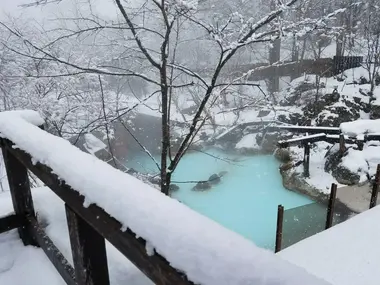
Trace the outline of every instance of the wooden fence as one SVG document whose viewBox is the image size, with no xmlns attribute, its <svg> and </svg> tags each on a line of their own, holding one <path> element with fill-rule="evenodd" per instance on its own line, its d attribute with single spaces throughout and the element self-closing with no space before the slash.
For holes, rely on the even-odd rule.
<svg viewBox="0 0 380 285">
<path fill-rule="evenodd" d="M 363 57 L 361 56 L 334 56 L 333 61 L 333 66 L 332 71 L 333 75 L 336 75 L 348 69 L 359 67 L 360 67 L 363 61 Z"/>
<path fill-rule="evenodd" d="M 295 79 L 305 73 L 310 74 L 315 74 L 324 77 L 329 77 L 337 75 L 348 69 L 360 67 L 363 61 L 363 57 L 357 56 L 335 56 L 332 58 L 306 59 L 298 61 L 285 61 L 277 64 L 271 65 L 267 63 L 247 64 L 228 67 L 223 71 L 230 77 L 239 77 L 251 70 L 248 80 L 257 81 L 269 79 L 274 88 L 269 88 L 275 92 L 279 91 L 279 82 L 280 77 L 290 77 L 291 79 Z M 201 73 L 205 71 L 198 71 Z"/>
<path fill-rule="evenodd" d="M 332 184 L 327 206 L 326 216 L 326 220 L 324 229 L 330 229 L 333 225 L 333 219 L 335 211 L 335 207 L 337 195 L 337 184 Z M 275 246 L 275 252 L 279 252 L 282 248 L 283 237 L 284 215 L 284 207 L 281 205 L 278 206 L 277 221 L 276 235 Z M 371 197 L 368 209 L 374 208 L 377 204 L 380 184 L 380 163 L 377 167 L 377 171 L 375 177 L 372 187 L 371 193 Z"/>
<path fill-rule="evenodd" d="M 110 285 L 105 244 L 105 238 L 148 277 L 156 284 L 174 284 L 178 285 L 193 284 L 186 276 L 170 266 L 167 260 L 158 254 L 149 256 L 146 251 L 146 243 L 142 238 L 137 238 L 131 230 L 121 231 L 122 225 L 102 209 L 93 204 L 87 208 L 83 207 L 84 197 L 62 181 L 54 174 L 50 168 L 40 163 L 33 163 L 31 156 L 22 150 L 14 148 L 11 141 L 2 138 L 1 145 L 15 213 L 0 219 L 0 233 L 18 228 L 19 235 L 25 245 L 32 245 L 41 247 L 66 283 L 70 285 Z M 28 176 L 28 169 L 34 174 L 59 197 L 65 202 L 65 206 L 74 266 L 73 268 L 47 235 L 39 224 L 35 214 Z"/>
</svg>

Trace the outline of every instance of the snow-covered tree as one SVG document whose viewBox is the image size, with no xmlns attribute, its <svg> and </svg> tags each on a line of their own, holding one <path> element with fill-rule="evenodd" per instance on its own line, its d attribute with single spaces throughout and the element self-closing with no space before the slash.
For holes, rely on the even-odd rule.
<svg viewBox="0 0 380 285">
<path fill-rule="evenodd" d="M 329 20 L 334 18 L 338 12 L 322 13 L 315 17 L 303 18 L 296 21 L 290 17 L 296 4 L 304 0 L 272 1 L 269 6 L 262 2 L 266 9 L 257 14 L 251 9 L 254 1 L 244 1 L 237 3 L 219 1 L 175 0 L 156 0 L 127 2 L 115 0 L 116 15 L 103 16 L 92 9 L 92 1 L 78 4 L 75 16 L 60 18 L 60 25 L 47 29 L 38 29 L 40 37 L 30 36 L 21 29 L 2 22 L 3 29 L 10 34 L 11 40 L 3 40 L 3 45 L 8 50 L 19 55 L 36 61 L 44 66 L 42 71 L 34 69 L 30 70 L 29 77 L 36 77 L 42 84 L 37 94 L 45 94 L 46 87 L 63 85 L 64 90 L 68 93 L 63 114 L 73 114 L 69 120 L 91 121 L 90 116 L 97 116 L 105 105 L 98 102 L 99 92 L 97 77 L 120 79 L 127 81 L 134 79 L 144 83 L 145 88 L 139 100 L 143 102 L 156 95 L 158 96 L 161 116 L 162 136 L 160 170 L 161 190 L 168 195 L 172 175 L 180 161 L 206 122 L 213 120 L 212 108 L 223 100 L 221 94 L 238 86 L 249 86 L 247 79 L 250 72 L 236 78 L 222 78 L 223 71 L 237 56 L 261 47 L 266 43 L 275 43 L 282 39 L 304 36 L 320 29 L 325 29 Z M 174 137 L 171 123 L 179 102 L 191 93 L 196 104 L 193 114 L 189 116 L 183 116 L 186 127 L 175 150 L 172 146 Z M 110 94 L 101 98 L 110 98 L 106 105 L 110 114 L 103 113 L 102 119 L 117 118 L 124 113 L 111 104 L 117 104 L 120 98 Z M 76 105 L 71 99 L 83 92 L 88 92 Z M 207 72 L 199 72 L 204 60 Z M 37 0 L 34 4 L 43 4 L 50 1 Z M 128 112 L 134 107 L 128 106 L 122 108 Z M 53 105 L 50 114 L 57 112 Z M 218 4 L 223 2 L 222 9 L 218 9 Z M 57 96 L 55 92 L 49 92 L 53 97 Z M 72 108 L 80 108 L 71 113 Z M 93 111 L 88 105 L 95 106 Z M 89 86 L 82 86 L 84 81 Z"/>
</svg>

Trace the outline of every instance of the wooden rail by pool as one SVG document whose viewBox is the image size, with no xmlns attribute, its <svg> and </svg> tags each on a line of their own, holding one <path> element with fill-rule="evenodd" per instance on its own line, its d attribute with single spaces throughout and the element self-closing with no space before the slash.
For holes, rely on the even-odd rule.
<svg viewBox="0 0 380 285">
<path fill-rule="evenodd" d="M 314 134 L 278 141 L 277 146 L 280 148 L 287 148 L 293 146 L 299 146 L 304 147 L 304 158 L 303 162 L 304 170 L 304 177 L 309 177 L 310 175 L 309 167 L 310 163 L 310 144 L 318 142 L 325 142 L 333 144 L 339 144 L 339 151 L 342 156 L 347 149 L 346 144 L 356 144 L 359 150 L 363 150 L 364 144 L 369 141 L 380 141 L 380 135 L 375 134 L 365 135 L 359 138 L 353 137 L 348 136 L 341 133 L 337 134 L 328 134 L 328 132 L 333 133 L 336 131 L 336 128 L 311 127 L 301 128 L 290 126 L 277 126 L 275 127 L 268 127 L 280 130 L 297 130 L 294 132 L 307 132 L 314 129 L 320 131 L 319 134 L 316 130 Z M 325 133 L 321 131 L 327 131 Z"/>
<path fill-rule="evenodd" d="M 280 251 L 282 247 L 282 243 L 283 227 L 284 208 L 282 205 L 278 205 L 277 218 L 276 238 L 275 243 L 275 251 L 276 253 Z"/>
<path fill-rule="evenodd" d="M 324 231 L 334 226 L 334 216 L 336 208 L 337 195 L 338 187 L 336 183 L 332 183 L 327 206 L 326 211 L 326 217 Z M 276 253 L 282 250 L 283 238 L 284 238 L 283 229 L 287 227 L 287 218 L 284 222 L 284 216 L 286 216 L 286 210 L 282 205 L 278 205 L 277 214 L 277 222 L 275 244 L 275 251 Z M 375 177 L 372 187 L 371 193 L 371 197 L 368 209 L 370 209 L 376 206 L 378 202 L 378 194 L 380 183 L 380 163 L 377 167 L 377 171 Z M 307 226 L 311 226 L 310 224 Z"/>
<path fill-rule="evenodd" d="M 373 183 L 371 195 L 370 206 L 368 207 L 372 208 L 376 206 L 377 204 L 379 188 L 380 180 L 380 163 L 377 167 L 377 169 L 374 182 Z"/>
<path fill-rule="evenodd" d="M 70 285 L 108 285 L 109 281 L 105 243 L 105 238 L 133 263 L 148 277 L 156 284 L 194 284 L 185 275 L 172 267 L 166 259 L 157 254 L 149 256 L 146 251 L 146 243 L 142 238 L 137 238 L 131 230 L 121 231 L 122 225 L 102 209 L 92 203 L 88 208 L 83 207 L 84 197 L 57 177 L 50 168 L 40 163 L 33 163 L 31 156 L 22 150 L 13 148 L 13 142 L 2 138 L 1 143 L 15 214 L 0 218 L 0 233 L 17 228 L 24 245 L 32 245 L 41 247 L 66 283 Z M 29 183 L 28 169 L 34 174 L 65 202 L 71 244 L 74 263 L 74 267 L 71 266 L 39 225 L 37 221 L 34 209 L 32 196 Z"/>
<path fill-rule="evenodd" d="M 328 204 L 327 211 L 327 215 L 325 229 L 332 227 L 333 223 L 333 219 L 335 207 L 336 195 L 337 190 L 337 186 L 334 182 L 331 187 L 331 190 Z"/>
</svg>

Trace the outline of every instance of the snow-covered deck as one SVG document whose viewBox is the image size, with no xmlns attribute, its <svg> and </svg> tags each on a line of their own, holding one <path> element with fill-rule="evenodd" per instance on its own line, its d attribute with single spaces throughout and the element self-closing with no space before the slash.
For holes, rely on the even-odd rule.
<svg viewBox="0 0 380 285">
<path fill-rule="evenodd" d="M 54 285 L 63 285 L 65 284 L 61 277 L 47 258 L 42 250 L 31 246 L 25 247 L 19 237 L 16 230 L 12 230 L 11 232 L 0 234 L 0 250 L 1 254 L 0 261 L 0 284 L 5 285 L 26 285 L 24 284 L 37 285 L 45 284 Z"/>
</svg>

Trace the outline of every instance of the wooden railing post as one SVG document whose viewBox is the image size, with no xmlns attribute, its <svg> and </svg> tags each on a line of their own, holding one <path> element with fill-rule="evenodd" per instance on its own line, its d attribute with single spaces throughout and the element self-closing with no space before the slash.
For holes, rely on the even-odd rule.
<svg viewBox="0 0 380 285">
<path fill-rule="evenodd" d="M 344 154 L 346 150 L 345 139 L 344 135 L 341 133 L 339 137 L 339 152 L 342 156 Z"/>
<path fill-rule="evenodd" d="M 377 169 L 375 177 L 375 182 L 374 180 L 372 191 L 370 203 L 369 207 L 370 209 L 376 206 L 377 204 L 378 195 L 380 179 L 380 163 L 377 167 Z"/>
<path fill-rule="evenodd" d="M 331 187 L 331 191 L 328 204 L 326 222 L 325 229 L 332 227 L 333 221 L 334 212 L 336 196 L 337 189 L 337 185 L 333 183 Z"/>
<path fill-rule="evenodd" d="M 8 149 L 13 146 L 9 145 L 5 145 L 9 143 L 2 140 L 2 150 L 11 196 L 14 209 L 16 215 L 23 220 L 23 226 L 18 229 L 19 234 L 22 241 L 25 245 L 38 245 L 32 233 L 28 228 L 27 223 L 27 217 L 35 217 L 35 213 L 34 208 L 33 201 L 30 188 L 29 180 L 27 168 L 15 157 L 12 154 Z"/>
<path fill-rule="evenodd" d="M 276 253 L 280 251 L 282 246 L 283 225 L 284 208 L 282 205 L 279 205 L 278 207 L 277 220 L 276 237 L 275 250 Z"/>
<path fill-rule="evenodd" d="M 310 169 L 309 171 L 310 163 L 310 144 L 306 142 L 305 144 L 304 142 L 304 163 L 303 161 L 304 169 L 304 177 L 310 177 Z"/>
<path fill-rule="evenodd" d="M 105 243 L 104 238 L 66 204 L 65 204 L 67 220 L 69 231 L 71 245 L 76 279 L 78 285 L 110 285 Z"/>
</svg>

